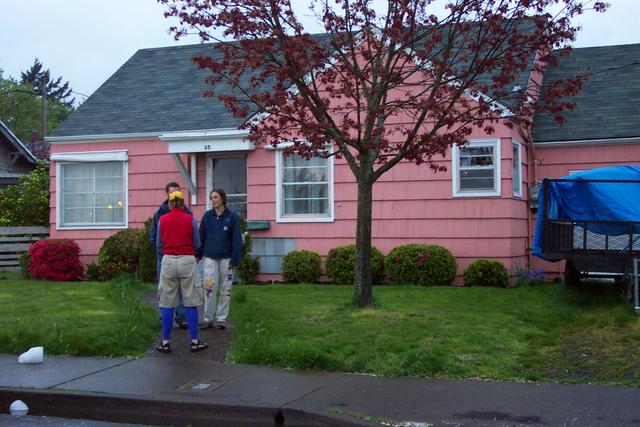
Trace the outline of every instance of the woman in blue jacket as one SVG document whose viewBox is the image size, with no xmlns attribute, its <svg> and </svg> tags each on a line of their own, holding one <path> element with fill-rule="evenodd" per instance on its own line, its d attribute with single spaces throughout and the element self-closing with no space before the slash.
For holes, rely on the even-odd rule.
<svg viewBox="0 0 640 427">
<path fill-rule="evenodd" d="M 227 199 L 225 191 L 220 188 L 215 188 L 209 196 L 213 207 L 205 213 L 200 224 L 199 231 L 201 245 L 197 255 L 204 259 L 204 291 L 205 295 L 204 312 L 204 318 L 200 325 L 200 329 L 211 328 L 215 325 L 218 329 L 225 329 L 231 296 L 233 269 L 239 265 L 242 242 L 239 218 L 237 214 L 226 207 Z M 217 299 L 218 289 L 220 293 L 219 303 Z"/>
</svg>

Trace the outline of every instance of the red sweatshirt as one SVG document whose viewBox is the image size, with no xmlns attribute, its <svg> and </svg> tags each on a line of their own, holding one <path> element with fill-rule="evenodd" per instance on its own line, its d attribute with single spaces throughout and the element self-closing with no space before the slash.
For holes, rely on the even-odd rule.
<svg viewBox="0 0 640 427">
<path fill-rule="evenodd" d="M 200 246 L 195 240 L 194 230 L 197 237 L 197 230 L 195 226 L 195 221 L 192 215 L 188 214 L 181 209 L 172 209 L 170 212 L 160 217 L 159 224 L 159 228 L 162 245 L 162 251 L 163 255 L 195 255 L 194 246 Z"/>
</svg>

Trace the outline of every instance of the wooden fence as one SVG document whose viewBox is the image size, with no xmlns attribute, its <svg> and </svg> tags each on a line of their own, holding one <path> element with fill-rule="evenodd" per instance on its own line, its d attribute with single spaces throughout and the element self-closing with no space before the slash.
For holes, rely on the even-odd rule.
<svg viewBox="0 0 640 427">
<path fill-rule="evenodd" d="M 48 238 L 49 234 L 49 227 L 37 227 L 0 227 L 0 270 L 19 270 L 19 258 L 21 254 L 25 253 L 32 244 L 37 241 Z"/>
</svg>

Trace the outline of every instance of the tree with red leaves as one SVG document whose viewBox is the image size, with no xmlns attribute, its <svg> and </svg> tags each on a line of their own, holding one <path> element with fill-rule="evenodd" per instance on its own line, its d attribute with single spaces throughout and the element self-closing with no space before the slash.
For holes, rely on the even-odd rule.
<svg viewBox="0 0 640 427">
<path fill-rule="evenodd" d="M 565 99 L 578 91 L 585 76 L 540 84 L 545 65 L 555 62 L 559 53 L 567 53 L 578 29 L 571 20 L 586 10 L 604 11 L 608 6 L 601 2 L 570 0 L 449 0 L 439 16 L 432 12 L 439 3 L 433 0 L 313 0 L 305 2 L 323 34 L 311 35 L 301 17 L 309 16 L 295 11 L 291 0 L 157 0 L 167 6 L 166 17 L 178 17 L 180 25 L 171 29 L 178 38 L 195 29 L 204 41 L 217 41 L 211 56 L 193 58 L 199 67 L 212 72 L 206 81 L 212 85 L 208 95 L 217 97 L 236 117 L 247 119 L 242 126 L 250 130 L 249 138 L 258 143 L 286 146 L 285 154 L 297 154 L 303 157 L 332 156 L 345 159 L 354 176 L 358 189 L 354 299 L 361 307 L 373 304 L 370 256 L 371 252 L 372 192 L 375 181 L 401 161 L 424 163 L 436 170 L 444 170 L 436 161 L 454 144 L 464 144 L 475 128 L 491 134 L 499 123 L 527 133 L 534 111 L 548 110 L 560 121 L 559 112 L 575 107 Z"/>
</svg>

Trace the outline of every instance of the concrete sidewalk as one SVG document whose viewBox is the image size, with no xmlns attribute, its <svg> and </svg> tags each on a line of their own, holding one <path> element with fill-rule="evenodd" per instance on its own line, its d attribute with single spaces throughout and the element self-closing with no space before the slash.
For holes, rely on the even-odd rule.
<svg viewBox="0 0 640 427">
<path fill-rule="evenodd" d="M 364 375 L 321 373 L 299 373 L 273 368 L 228 364 L 213 360 L 188 357 L 146 357 L 139 359 L 46 357 L 42 364 L 20 365 L 15 355 L 0 355 L 0 412 L 7 413 L 12 400 L 21 399 L 30 407 L 30 415 L 42 415 L 155 425 L 258 426 L 346 426 L 351 425 L 452 426 L 640 426 L 640 389 L 587 385 L 566 385 L 464 380 L 460 381 L 377 377 Z"/>
</svg>

